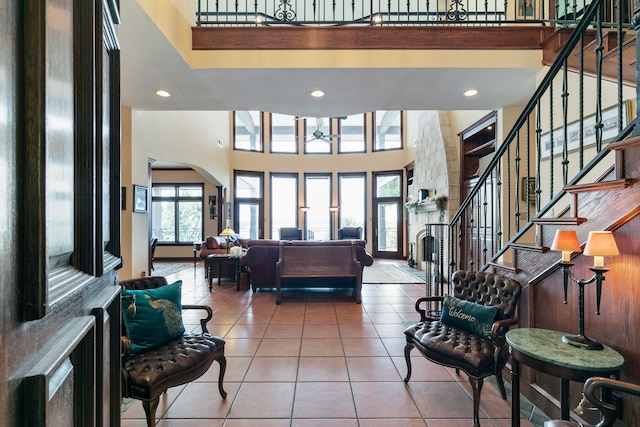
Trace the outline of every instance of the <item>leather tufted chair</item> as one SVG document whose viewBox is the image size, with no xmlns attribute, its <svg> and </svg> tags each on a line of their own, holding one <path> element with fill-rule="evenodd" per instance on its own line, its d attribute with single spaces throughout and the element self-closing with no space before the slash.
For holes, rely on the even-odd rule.
<svg viewBox="0 0 640 427">
<path fill-rule="evenodd" d="M 220 371 L 218 381 L 218 388 L 222 399 L 226 398 L 227 394 L 223 387 L 223 380 L 226 367 L 226 360 L 224 354 L 224 339 L 208 334 L 206 324 L 212 317 L 212 311 L 210 307 L 202 305 L 190 305 L 182 304 L 182 310 L 197 309 L 203 310 L 207 313 L 205 318 L 200 319 L 202 334 L 186 334 L 161 346 L 137 355 L 130 356 L 131 345 L 125 334 L 125 327 L 123 322 L 122 351 L 122 391 L 123 397 L 134 398 L 142 401 L 146 416 L 148 427 L 155 427 L 155 417 L 160 395 L 169 388 L 188 383 L 202 376 L 209 368 L 214 360 L 220 364 Z M 123 281 L 119 284 L 126 289 L 150 289 L 163 286 L 168 283 L 164 277 L 152 276 Z"/>
<path fill-rule="evenodd" d="M 421 320 L 405 329 L 406 344 L 404 352 L 407 366 L 407 374 L 404 381 L 408 383 L 412 371 L 410 353 L 415 347 L 427 359 L 438 364 L 455 368 L 457 373 L 461 369 L 468 375 L 473 393 L 473 426 L 479 426 L 479 416 L 480 396 L 483 384 L 483 379 L 492 375 L 496 375 L 502 398 L 507 399 L 501 372 L 508 358 L 508 347 L 504 336 L 510 327 L 517 324 L 516 308 L 521 292 L 521 285 L 517 282 L 501 275 L 487 272 L 458 271 L 453 274 L 451 283 L 453 294 L 456 298 L 488 306 L 494 306 L 498 308 L 495 316 L 490 339 L 442 322 L 438 314 L 419 307 L 424 303 L 442 304 L 444 296 L 435 296 L 418 299 L 415 306 Z"/>
</svg>

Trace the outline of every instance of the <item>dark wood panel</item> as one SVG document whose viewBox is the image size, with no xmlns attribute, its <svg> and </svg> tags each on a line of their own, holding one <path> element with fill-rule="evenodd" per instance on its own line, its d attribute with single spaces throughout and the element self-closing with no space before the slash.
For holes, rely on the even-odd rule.
<svg viewBox="0 0 640 427">
<path fill-rule="evenodd" d="M 536 26 L 472 27 L 456 26 L 444 27 L 440 26 L 426 27 L 390 27 L 207 27 L 192 27 L 192 46 L 194 50 L 243 50 L 266 49 L 399 49 L 403 50 L 418 49 L 488 49 L 492 50 L 507 49 L 542 49 L 542 42 L 552 33 L 548 27 Z"/>
<path fill-rule="evenodd" d="M 55 335 L 51 337 L 49 344 L 42 353 L 33 358 L 34 363 L 24 376 L 22 402 L 24 425 L 31 426 L 67 425 L 88 426 L 93 425 L 94 403 L 93 389 L 94 363 L 94 318 L 89 315 L 72 320 Z"/>
</svg>

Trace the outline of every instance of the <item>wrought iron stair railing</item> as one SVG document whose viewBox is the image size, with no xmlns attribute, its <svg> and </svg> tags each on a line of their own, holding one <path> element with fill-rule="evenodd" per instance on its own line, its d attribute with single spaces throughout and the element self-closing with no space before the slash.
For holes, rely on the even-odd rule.
<svg viewBox="0 0 640 427">
<path fill-rule="evenodd" d="M 618 8 L 617 27 L 606 30 L 602 22 L 605 0 L 597 0 L 590 4 L 517 120 L 496 151 L 477 183 L 451 220 L 449 234 L 449 261 L 450 273 L 456 269 L 484 270 L 490 267 L 502 267 L 518 272 L 518 263 L 509 247 L 542 251 L 546 249 L 541 237 L 540 224 L 568 224 L 577 225 L 581 223 L 574 196 L 566 191 L 584 182 L 593 182 L 614 176 L 615 160 L 606 144 L 623 139 L 631 133 L 636 122 L 636 113 L 631 111 L 635 94 L 635 87 L 625 86 L 622 78 L 624 29 L 623 8 Z M 602 66 L 604 60 L 617 62 L 618 76 L 616 81 L 604 80 Z M 616 31 L 615 46 L 603 44 L 605 31 Z M 595 61 L 594 75 L 585 72 L 585 63 Z M 578 70 L 571 68 L 567 59 L 578 56 Z"/>
</svg>

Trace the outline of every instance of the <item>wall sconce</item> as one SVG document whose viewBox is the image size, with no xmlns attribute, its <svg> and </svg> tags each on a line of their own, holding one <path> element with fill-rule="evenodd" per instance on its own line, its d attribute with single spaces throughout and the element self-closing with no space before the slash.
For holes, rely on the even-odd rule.
<svg viewBox="0 0 640 427">
<path fill-rule="evenodd" d="M 328 208 L 330 209 L 329 210 L 332 212 L 337 212 L 339 210 L 339 206 L 332 206 Z"/>
<path fill-rule="evenodd" d="M 226 238 L 227 254 L 229 254 L 229 247 L 230 241 L 232 236 L 235 236 L 236 233 L 235 232 L 232 228 L 225 228 L 220 234 L 220 236 L 224 236 Z"/>
<path fill-rule="evenodd" d="M 309 211 L 311 208 L 307 206 L 302 206 L 301 205 L 300 210 L 305 213 Z"/>
<path fill-rule="evenodd" d="M 594 265 L 588 269 L 595 273 L 590 279 L 584 280 L 575 277 L 569 270 L 573 264 L 570 257 L 571 252 L 577 252 L 581 250 L 575 231 L 563 230 L 557 230 L 550 250 L 562 251 L 562 258 L 559 263 L 562 269 L 564 277 L 564 304 L 567 304 L 567 295 L 568 279 L 571 278 L 578 286 L 579 334 L 567 334 L 562 337 L 563 342 L 578 347 L 591 350 L 603 350 L 603 345 L 597 341 L 585 336 L 584 331 L 584 286 L 595 281 L 596 285 L 596 314 L 600 315 L 600 307 L 602 284 L 604 280 L 604 273 L 608 271 L 604 266 L 604 257 L 620 255 L 612 231 L 600 231 L 590 232 L 583 254 L 594 257 Z"/>
</svg>

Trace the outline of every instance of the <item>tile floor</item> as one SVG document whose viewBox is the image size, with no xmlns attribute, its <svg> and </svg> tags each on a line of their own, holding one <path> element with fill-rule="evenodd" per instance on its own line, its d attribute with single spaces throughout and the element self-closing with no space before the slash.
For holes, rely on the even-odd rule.
<svg viewBox="0 0 640 427">
<path fill-rule="evenodd" d="M 347 292 L 305 291 L 287 292 L 280 306 L 275 305 L 275 292 L 236 291 L 234 282 L 224 282 L 209 293 L 200 264 L 195 271 L 191 268 L 167 276 L 168 281 L 183 279 L 183 303 L 208 304 L 214 309 L 214 316 L 208 326 L 210 333 L 226 338 L 227 369 L 223 384 L 229 396 L 223 401 L 217 390 L 218 366 L 215 362 L 203 377 L 185 386 L 172 388 L 160 398 L 158 427 L 242 427 L 249 426 L 282 427 L 468 427 L 472 425 L 472 400 L 466 375 L 457 376 L 454 371 L 429 362 L 414 350 L 412 379 L 407 385 L 402 381 L 406 371 L 403 331 L 405 322 L 417 320 L 414 304 L 415 299 L 425 294 L 424 284 L 364 284 L 362 292 L 363 304 L 356 304 Z M 485 381 L 481 404 L 481 426 L 507 427 L 511 425 L 510 403 L 502 400 L 496 387 Z M 141 403 L 136 400 L 122 415 L 122 427 L 146 426 Z M 185 314 L 185 327 L 196 329 L 197 319 Z M 538 426 L 523 418 L 522 427 Z"/>
</svg>

